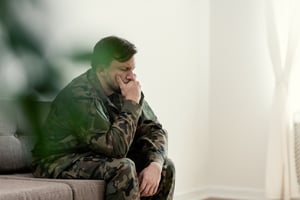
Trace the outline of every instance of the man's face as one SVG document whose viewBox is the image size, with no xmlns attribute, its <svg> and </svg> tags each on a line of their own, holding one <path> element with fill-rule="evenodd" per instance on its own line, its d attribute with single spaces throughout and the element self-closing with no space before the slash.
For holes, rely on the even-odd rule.
<svg viewBox="0 0 300 200">
<path fill-rule="evenodd" d="M 120 88 L 118 83 L 117 82 L 116 78 L 119 76 L 122 80 L 124 83 L 128 83 L 130 81 L 135 80 L 135 76 L 134 72 L 135 66 L 134 56 L 132 56 L 128 61 L 122 62 L 121 62 L 114 60 L 110 63 L 109 67 L 103 70 L 102 81 L 102 85 L 107 88 L 104 88 L 111 91 L 120 93 Z"/>
</svg>

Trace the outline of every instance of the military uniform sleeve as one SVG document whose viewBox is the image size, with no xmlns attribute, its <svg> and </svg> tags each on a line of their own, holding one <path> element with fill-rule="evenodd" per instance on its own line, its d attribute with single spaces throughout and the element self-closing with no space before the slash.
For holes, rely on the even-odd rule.
<svg viewBox="0 0 300 200">
<path fill-rule="evenodd" d="M 104 104 L 101 100 L 95 98 L 93 99 L 77 99 L 74 103 L 74 108 L 77 118 L 75 126 L 76 126 L 76 133 L 81 141 L 85 144 L 93 151 L 107 156 L 119 158 L 121 157 L 125 157 L 133 140 L 136 131 L 138 119 L 141 114 L 141 105 L 129 100 L 126 100 L 118 116 L 112 121 L 110 120 Z"/>
<path fill-rule="evenodd" d="M 143 107 L 143 113 L 141 119 L 139 127 L 138 125 L 137 134 L 138 134 L 136 144 L 138 146 L 137 149 L 141 149 L 141 155 L 142 153 L 144 157 L 145 155 L 146 162 L 150 163 L 151 162 L 157 162 L 163 165 L 165 159 L 167 154 L 167 131 L 163 129 L 161 124 L 158 122 L 157 118 L 150 107 L 146 101 L 145 100 Z"/>
</svg>

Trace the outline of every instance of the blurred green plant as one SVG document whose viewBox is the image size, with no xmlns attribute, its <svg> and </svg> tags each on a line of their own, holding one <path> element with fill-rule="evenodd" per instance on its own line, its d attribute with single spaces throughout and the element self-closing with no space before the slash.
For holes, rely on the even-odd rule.
<svg viewBox="0 0 300 200">
<path fill-rule="evenodd" d="M 26 60 L 21 60 L 23 67 L 27 69 L 26 67 L 29 66 L 35 70 L 28 71 L 24 70 L 27 76 L 29 82 L 27 87 L 20 93 L 16 95 L 21 98 L 28 96 L 31 96 L 31 98 L 38 98 L 39 95 L 47 95 L 55 93 L 59 89 L 57 83 L 61 82 L 60 81 L 60 75 L 55 69 L 54 63 L 47 59 L 43 52 L 43 46 L 40 41 L 35 38 L 31 33 L 32 31 L 20 21 L 16 13 L 17 8 L 12 5 L 16 1 L 6 0 L 0 0 L 0 25 L 2 32 L 2 43 L 8 48 L 2 48 L 0 52 L 6 51 L 10 51 L 7 53 L 13 54 L 16 58 L 20 58 L 26 55 L 31 58 Z M 37 79 L 40 81 L 32 81 L 32 78 L 34 71 L 42 71 L 43 73 L 36 74 L 44 77 Z M 39 2 L 31 0 L 23 0 L 27 3 L 36 5 Z M 7 66 L 1 66 L 3 68 Z"/>
<path fill-rule="evenodd" d="M 41 131 L 41 118 L 39 108 L 37 103 L 39 100 L 40 96 L 46 95 L 47 96 L 55 94 L 59 90 L 58 85 L 60 81 L 60 75 L 55 69 L 54 63 L 47 59 L 43 52 L 43 46 L 40 41 L 35 38 L 31 33 L 31 30 L 21 22 L 16 14 L 18 11 L 14 5 L 15 1 L 7 0 L 0 0 L 0 28 L 1 34 L 0 49 L 1 55 L 13 55 L 11 58 L 15 59 L 24 58 L 24 54 L 31 59 L 23 59 L 19 61 L 22 65 L 20 66 L 25 69 L 21 71 L 26 76 L 27 84 L 22 90 L 12 96 L 4 97 L 10 99 L 12 103 L 18 107 L 21 114 L 26 121 L 26 128 L 30 127 L 31 132 L 34 137 L 33 140 L 38 139 Z M 37 4 L 37 1 L 29 0 L 23 0 L 30 4 Z M 4 68 L 12 67 L 0 65 L 0 69 L 4 72 Z M 15 78 L 14 74 L 8 74 L 11 78 Z M 36 71 L 42 72 L 43 73 L 31 74 Z M 42 76 L 34 80 L 33 76 Z M 6 90 L 10 90 L 9 86 Z M 13 82 L 18 80 L 12 80 Z M 24 129 L 19 131 L 25 131 Z M 32 81 L 37 80 L 39 81 Z"/>
<path fill-rule="evenodd" d="M 26 85 L 23 90 L 18 93 L 12 98 L 22 98 L 25 96 L 38 99 L 42 96 L 53 98 L 61 88 L 62 76 L 58 70 L 58 67 L 55 59 L 44 52 L 46 48 L 44 42 L 34 34 L 34 30 L 32 30 L 32 26 L 27 25 L 34 22 L 23 23 L 30 20 L 21 14 L 24 12 L 20 3 L 25 4 L 29 4 L 36 9 L 43 9 L 43 1 L 33 0 L 23 0 L 19 2 L 15 0 L 0 0 L 0 59 L 1 61 L 1 56 L 8 54 L 13 55 L 12 58 L 19 61 L 23 69 L 23 74 L 26 78 Z M 84 50 L 76 49 L 67 55 L 59 55 L 75 62 L 85 62 L 89 61 L 91 57 L 91 52 Z M 47 27 L 47 18 L 43 17 L 42 25 Z M 3 66 L 0 61 L 0 69 L 8 68 L 11 66 Z M 9 73 L 13 73 L 13 70 L 5 70 Z M 14 74 L 10 74 L 12 77 L 17 79 Z M 10 90 L 9 87 L 4 89 Z M 0 99 L 2 97 L 0 93 Z"/>
<path fill-rule="evenodd" d="M 51 101 L 61 88 L 62 75 L 57 70 L 55 62 L 51 59 L 49 59 L 49 55 L 46 56 L 44 50 L 44 43 L 35 36 L 31 27 L 24 24 L 24 19 L 20 20 L 20 14 L 22 10 L 15 6 L 21 3 L 14 0 L 1 0 L 0 2 L 0 70 L 8 72 L 11 79 L 18 79 L 13 73 L 16 71 L 7 69 L 12 66 L 4 66 L 1 62 L 4 58 L 3 55 L 12 55 L 11 59 L 19 59 L 17 63 L 21 63 L 22 72 L 26 79 L 26 85 L 17 93 L 7 97 L 4 93 L 4 97 L 16 102 L 22 113 L 26 116 L 27 124 L 31 129 L 36 137 L 40 136 L 41 128 L 41 119 L 40 104 L 36 102 L 41 101 L 41 97 L 47 97 L 45 101 Z M 68 56 L 75 61 L 88 61 L 90 58 L 90 54 L 85 51 L 76 50 L 78 51 Z M 22 0 L 22 4 L 29 4 L 38 9 L 40 2 L 35 0 Z M 0 104 L 3 97 L 3 94 L 0 94 Z M 3 88 L 6 90 L 11 90 L 8 83 L 8 88 Z M 12 83 L 18 80 L 10 80 Z M 48 24 L 45 20 L 44 25 Z"/>
</svg>

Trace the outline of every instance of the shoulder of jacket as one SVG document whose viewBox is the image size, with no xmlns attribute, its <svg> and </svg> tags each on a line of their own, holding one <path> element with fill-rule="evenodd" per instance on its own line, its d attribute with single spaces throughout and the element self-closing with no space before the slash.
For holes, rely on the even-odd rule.
<svg viewBox="0 0 300 200">
<path fill-rule="evenodd" d="M 60 92 L 60 96 L 63 96 L 67 98 L 88 98 L 92 96 L 93 94 L 93 88 L 87 77 L 87 75 L 88 74 L 84 73 L 75 78 Z"/>
<path fill-rule="evenodd" d="M 157 117 L 154 113 L 152 109 L 148 103 L 145 99 L 143 99 L 142 110 L 142 112 L 145 118 L 151 120 L 156 121 L 157 119 Z"/>
</svg>

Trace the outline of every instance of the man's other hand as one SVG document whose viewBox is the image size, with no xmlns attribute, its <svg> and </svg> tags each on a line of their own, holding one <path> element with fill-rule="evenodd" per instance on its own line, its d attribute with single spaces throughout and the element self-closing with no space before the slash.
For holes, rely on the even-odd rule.
<svg viewBox="0 0 300 200">
<path fill-rule="evenodd" d="M 161 177 L 162 167 L 159 163 L 155 162 L 151 162 L 149 165 L 149 166 L 142 170 L 140 174 L 139 175 L 140 193 L 141 196 L 152 196 L 157 192 L 159 185 Z"/>
</svg>

